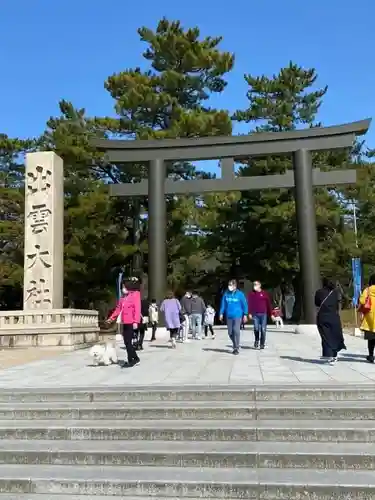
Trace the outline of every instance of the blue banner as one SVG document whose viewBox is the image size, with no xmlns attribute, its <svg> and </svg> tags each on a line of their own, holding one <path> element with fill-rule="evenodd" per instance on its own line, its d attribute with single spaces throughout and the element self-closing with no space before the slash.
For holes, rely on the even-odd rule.
<svg viewBox="0 0 375 500">
<path fill-rule="evenodd" d="M 361 266 L 361 262 L 360 258 L 352 258 L 352 268 L 353 290 L 353 297 L 352 302 L 354 307 L 357 307 L 362 288 Z"/>
<path fill-rule="evenodd" d="M 123 272 L 120 272 L 118 276 L 116 290 L 117 297 L 118 301 L 120 299 L 122 294 L 121 293 L 121 285 L 123 274 Z"/>
</svg>

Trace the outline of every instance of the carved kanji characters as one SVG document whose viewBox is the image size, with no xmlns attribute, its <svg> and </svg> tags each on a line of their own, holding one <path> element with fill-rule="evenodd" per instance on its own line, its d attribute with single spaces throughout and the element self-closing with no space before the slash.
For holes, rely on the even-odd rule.
<svg viewBox="0 0 375 500">
<path fill-rule="evenodd" d="M 30 301 L 37 307 L 44 308 L 42 307 L 47 305 L 51 303 L 50 290 L 46 283 L 46 280 L 43 278 L 37 279 L 30 280 L 29 285 L 26 291 L 27 293 L 26 302 Z"/>
<path fill-rule="evenodd" d="M 28 264 L 28 269 L 32 269 L 39 260 L 45 268 L 50 268 L 53 266 L 50 262 L 50 252 L 47 250 L 41 250 L 41 248 L 39 244 L 35 244 L 37 245 L 34 245 L 35 249 L 35 251 L 27 254 L 27 258 L 30 262 L 29 266 Z"/>
<path fill-rule="evenodd" d="M 43 232 L 47 232 L 49 221 L 49 217 L 52 213 L 50 209 L 48 208 L 46 204 L 41 204 L 37 205 L 32 205 L 32 209 L 28 215 L 31 220 L 30 226 L 33 234 L 39 234 Z"/>
<path fill-rule="evenodd" d="M 51 187 L 52 176 L 52 172 L 44 167 L 40 166 L 36 166 L 35 173 L 31 172 L 27 173 L 27 187 L 28 193 L 32 195 L 38 192 L 47 192 Z"/>
</svg>

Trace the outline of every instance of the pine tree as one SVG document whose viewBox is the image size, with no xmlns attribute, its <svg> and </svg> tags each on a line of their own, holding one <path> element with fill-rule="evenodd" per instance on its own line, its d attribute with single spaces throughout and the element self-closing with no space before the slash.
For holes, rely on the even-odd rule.
<svg viewBox="0 0 375 500">
<path fill-rule="evenodd" d="M 40 141 L 41 149 L 52 149 L 64 159 L 66 200 L 66 289 L 71 303 L 83 295 L 74 285 L 74 281 L 86 283 L 87 262 L 91 263 L 90 290 L 98 290 L 97 296 L 102 297 L 108 287 L 99 278 L 102 269 L 94 254 L 101 241 L 108 241 L 107 257 L 99 253 L 107 267 L 106 277 L 113 281 L 113 274 L 121 266 L 132 268 L 131 260 L 135 250 L 145 256 L 147 266 L 147 223 L 142 223 L 140 240 L 135 238 L 134 220 L 138 220 L 139 212 L 147 211 L 147 200 L 133 200 L 128 198 L 110 199 L 106 197 L 106 211 L 104 207 L 102 187 L 107 188 L 109 182 L 137 182 L 147 176 L 147 166 L 136 164 L 119 165 L 105 163 L 103 156 L 92 148 L 92 139 L 98 137 L 142 139 L 149 138 L 182 137 L 231 133 L 231 120 L 228 112 L 211 109 L 208 103 L 211 94 L 223 91 L 226 85 L 225 74 L 233 68 L 234 55 L 219 50 L 221 38 L 201 38 L 198 28 L 184 29 L 179 22 L 170 22 L 163 19 L 154 31 L 144 27 L 138 30 L 141 41 L 148 45 L 143 55 L 149 67 L 144 72 L 137 68 L 116 73 L 106 80 L 105 87 L 114 99 L 116 118 L 87 116 L 85 109 L 76 109 L 67 99 L 60 102 L 60 116 L 49 118 L 47 129 Z M 194 224 L 201 215 L 193 198 L 183 197 L 168 199 L 168 249 L 170 253 L 170 267 L 169 272 L 172 283 L 191 272 L 197 260 L 205 261 L 199 246 L 199 239 L 186 235 L 186 225 Z M 175 177 L 187 179 L 207 174 L 198 171 L 188 162 L 168 165 L 169 173 Z M 100 205 L 103 212 L 98 219 L 95 242 L 90 223 L 81 225 L 85 215 L 90 222 L 95 209 Z M 103 225 L 104 221 L 117 235 L 117 241 L 113 234 L 108 237 Z M 187 251 L 192 259 L 186 259 Z"/>
<path fill-rule="evenodd" d="M 328 86 L 314 91 L 310 88 L 316 83 L 317 75 L 315 69 L 305 69 L 291 62 L 287 67 L 280 69 L 279 73 L 273 77 L 245 75 L 245 80 L 249 88 L 247 95 L 249 102 L 249 108 L 243 111 L 237 111 L 234 115 L 235 120 L 255 124 L 262 122 L 254 129 L 258 131 L 271 131 L 276 132 L 289 131 L 301 127 L 314 126 L 317 114 L 322 103 L 322 99 L 328 90 Z"/>
<path fill-rule="evenodd" d="M 159 22 L 155 31 L 145 27 L 138 29 L 139 36 L 148 46 L 143 55 L 151 67 L 146 71 L 136 68 L 112 75 L 105 83 L 105 87 L 116 101 L 115 108 L 120 117 L 118 130 L 138 138 L 192 137 L 214 135 L 226 135 L 231 133 L 231 121 L 227 111 L 215 110 L 206 105 L 211 94 L 222 92 L 226 86 L 224 75 L 233 68 L 234 60 L 233 54 L 218 50 L 222 37 L 206 37 L 201 40 L 199 28 L 184 29 L 179 21 L 169 21 L 164 18 Z"/>
<path fill-rule="evenodd" d="M 138 30 L 141 41 L 148 45 L 143 54 L 150 67 L 143 72 L 139 67 L 114 74 L 107 79 L 105 86 L 115 100 L 115 109 L 119 117 L 113 127 L 117 133 L 138 139 L 192 137 L 230 134 L 232 129 L 231 119 L 227 111 L 211 109 L 209 105 L 209 99 L 212 94 L 222 92 L 226 86 L 225 75 L 232 69 L 234 62 L 234 55 L 219 49 L 221 37 L 209 37 L 201 38 L 199 28 L 184 29 L 180 22 L 161 19 L 155 31 L 145 27 Z M 193 198 L 181 197 L 170 197 L 168 201 L 169 222 L 168 229 L 169 275 L 174 283 L 179 275 L 193 273 L 193 268 L 186 269 L 187 260 L 184 251 L 186 244 L 192 253 L 192 242 L 196 241 L 196 258 L 202 254 L 197 241 L 186 236 L 186 230 L 190 224 L 194 225 L 200 215 Z M 188 179 L 207 176 L 204 172 L 197 171 L 190 162 L 180 162 L 168 164 L 168 173 L 175 178 Z M 148 172 L 136 166 L 144 178 Z M 147 200 L 143 200 L 143 205 L 147 211 Z M 182 269 L 178 262 L 184 262 Z M 189 214 L 187 225 L 186 210 Z"/>
<path fill-rule="evenodd" d="M 78 109 L 69 101 L 63 100 L 59 103 L 60 109 L 60 116 L 48 119 L 46 131 L 38 141 L 39 149 L 52 150 L 64 159 L 65 221 L 64 229 L 65 277 L 65 301 L 70 307 L 87 308 L 91 304 L 100 309 L 100 301 L 107 302 L 114 293 L 116 274 L 118 269 L 129 264 L 135 249 L 132 244 L 130 211 L 131 207 L 130 200 L 118 200 L 109 197 L 108 182 L 120 179 L 125 182 L 132 178 L 129 172 L 121 177 L 122 173 L 119 167 L 106 164 L 101 153 L 92 146 L 92 139 L 105 135 L 102 127 L 106 122 L 106 118 L 87 117 L 85 109 Z"/>
<path fill-rule="evenodd" d="M 15 309 L 22 306 L 23 257 L 24 219 L 24 167 L 23 158 L 25 153 L 34 147 L 33 141 L 29 140 L 12 139 L 4 134 L 0 134 L 0 277 L 0 309 Z"/>
</svg>

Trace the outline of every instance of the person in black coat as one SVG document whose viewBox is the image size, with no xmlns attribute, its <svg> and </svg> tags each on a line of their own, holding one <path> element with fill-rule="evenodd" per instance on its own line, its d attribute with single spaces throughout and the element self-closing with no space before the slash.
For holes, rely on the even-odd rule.
<svg viewBox="0 0 375 500">
<path fill-rule="evenodd" d="M 326 359 L 329 364 L 334 364 L 337 360 L 337 353 L 346 348 L 344 341 L 341 319 L 339 314 L 340 306 L 340 297 L 338 289 L 333 282 L 326 278 L 323 278 L 323 287 L 315 292 L 315 304 L 318 309 L 317 314 L 317 326 L 322 342 L 322 358 Z"/>
<path fill-rule="evenodd" d="M 147 330 L 148 326 L 149 318 L 148 319 L 149 301 L 146 299 L 142 299 L 141 302 L 141 323 L 138 327 L 137 331 L 135 333 L 136 339 L 135 346 L 136 350 L 143 350 L 143 345 L 145 334 Z"/>
</svg>

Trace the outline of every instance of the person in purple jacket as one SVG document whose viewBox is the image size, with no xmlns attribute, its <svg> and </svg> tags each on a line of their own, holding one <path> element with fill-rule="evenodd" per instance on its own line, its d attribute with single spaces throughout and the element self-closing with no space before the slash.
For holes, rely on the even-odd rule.
<svg viewBox="0 0 375 500">
<path fill-rule="evenodd" d="M 253 291 L 248 294 L 248 300 L 249 320 L 253 319 L 255 340 L 254 344 L 254 348 L 265 349 L 267 321 L 268 316 L 272 316 L 272 307 L 270 298 L 267 292 L 263 291 L 259 281 L 255 281 L 253 285 Z"/>
<path fill-rule="evenodd" d="M 181 307 L 180 303 L 177 299 L 172 291 L 169 291 L 166 295 L 166 297 L 163 301 L 160 307 L 160 311 L 164 312 L 166 325 L 170 333 L 170 342 L 172 348 L 176 348 L 176 338 L 180 328 L 181 324 L 180 318 L 181 316 Z"/>
</svg>

